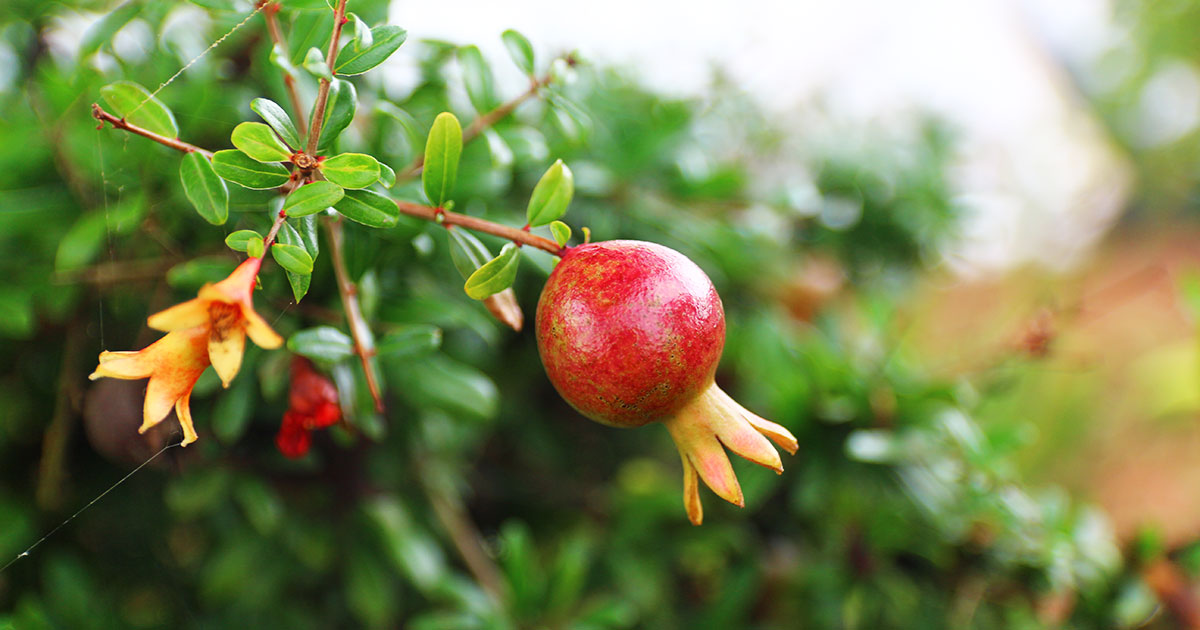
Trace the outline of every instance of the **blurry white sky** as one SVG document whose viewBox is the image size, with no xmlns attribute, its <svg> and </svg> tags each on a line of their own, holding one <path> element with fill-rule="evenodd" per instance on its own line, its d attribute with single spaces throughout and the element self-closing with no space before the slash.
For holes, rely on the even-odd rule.
<svg viewBox="0 0 1200 630">
<path fill-rule="evenodd" d="M 541 56 L 577 48 L 587 59 L 633 68 L 648 84 L 673 93 L 701 93 L 712 77 L 712 65 L 719 65 L 774 112 L 802 120 L 805 102 L 822 92 L 827 106 L 850 120 L 882 121 L 917 107 L 927 107 L 953 122 L 963 133 L 962 157 L 953 177 L 971 216 L 964 227 L 964 240 L 948 258 L 961 271 L 996 269 L 1033 260 L 1060 267 L 1075 261 L 1122 206 L 1129 183 L 1128 169 L 1110 148 L 1102 130 L 1086 113 L 1055 59 L 1085 66 L 1119 37 L 1110 22 L 1111 0 L 844 0 L 608 0 L 599 4 L 554 0 L 508 0 L 504 2 L 395 0 L 390 20 L 409 29 L 411 37 L 478 43 L 490 59 L 505 60 L 499 32 L 514 27 L 528 36 Z M 519 90 L 520 78 L 508 63 L 495 63 L 497 73 Z"/>
</svg>

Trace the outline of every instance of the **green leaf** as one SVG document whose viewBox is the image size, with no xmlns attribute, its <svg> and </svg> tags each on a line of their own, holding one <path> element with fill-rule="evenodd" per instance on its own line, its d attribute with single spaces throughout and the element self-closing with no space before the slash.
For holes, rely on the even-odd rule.
<svg viewBox="0 0 1200 630">
<path fill-rule="evenodd" d="M 464 229 L 456 227 L 452 227 L 447 230 L 450 243 L 450 254 L 453 263 L 465 281 L 492 258 L 492 254 L 484 244 L 472 233 Z"/>
<path fill-rule="evenodd" d="M 105 44 L 110 42 L 115 34 L 119 31 L 138 14 L 141 9 L 141 2 L 130 0 L 119 6 L 92 25 L 85 34 L 79 49 L 79 58 L 84 59 L 95 53 Z"/>
<path fill-rule="evenodd" d="M 246 251 L 247 255 L 252 258 L 261 258 L 264 254 L 265 247 L 264 238 L 257 236 L 255 236 L 248 241 Z"/>
<path fill-rule="evenodd" d="M 283 140 L 289 147 L 298 149 L 302 146 L 300 141 L 299 134 L 293 122 L 283 108 L 273 101 L 265 98 L 256 98 L 251 103 L 251 109 L 259 115 Z"/>
<path fill-rule="evenodd" d="M 244 154 L 257 161 L 265 163 L 271 163 L 289 161 L 292 153 L 288 148 L 266 124 L 251 122 L 243 122 L 236 126 L 231 135 L 232 144 Z"/>
<path fill-rule="evenodd" d="M 380 162 L 380 173 L 379 182 L 386 188 L 390 188 L 395 185 L 396 179 L 396 174 L 394 170 L 385 163 Z"/>
<path fill-rule="evenodd" d="M 228 217 L 229 194 L 225 182 L 218 176 L 208 158 L 198 152 L 190 152 L 183 157 L 180 170 L 180 177 L 186 196 L 200 215 L 209 223 L 215 225 L 224 224 Z"/>
<path fill-rule="evenodd" d="M 383 357 L 396 358 L 400 357 L 409 358 L 423 355 L 433 351 L 440 347 L 442 339 L 442 331 L 434 326 L 422 324 L 406 326 L 388 333 L 379 341 L 376 347 L 377 354 Z"/>
<path fill-rule="evenodd" d="M 287 340 L 287 348 L 294 353 L 302 355 L 311 359 L 332 363 L 337 363 L 354 355 L 354 347 L 353 340 L 347 335 L 336 328 L 329 326 L 322 326 L 296 332 Z"/>
<path fill-rule="evenodd" d="M 560 159 L 555 162 L 540 179 L 531 196 L 527 211 L 527 222 L 532 227 L 544 225 L 558 219 L 564 215 L 573 195 L 574 186 L 572 172 Z"/>
<path fill-rule="evenodd" d="M 387 197 L 367 190 L 347 190 L 341 201 L 333 206 L 342 215 L 351 220 L 370 227 L 385 228 L 395 225 L 400 215 L 395 202 Z"/>
<path fill-rule="evenodd" d="M 298 77 L 298 72 L 289 59 L 287 53 L 279 46 L 277 45 L 272 47 L 272 51 L 269 58 L 271 63 L 277 67 L 287 75 L 293 78 Z"/>
<path fill-rule="evenodd" d="M 318 10 L 311 10 L 297 11 L 291 25 L 287 32 L 290 62 L 294 65 L 300 64 L 304 58 L 305 53 L 312 47 L 325 49 L 332 31 L 333 21 L 333 12 L 325 8 Z"/>
<path fill-rule="evenodd" d="M 106 102 L 115 110 L 115 114 L 123 118 L 129 123 L 165 137 L 178 138 L 178 127 L 172 112 L 160 101 L 154 97 L 141 85 L 131 81 L 118 81 L 100 88 L 100 92 Z"/>
<path fill-rule="evenodd" d="M 240 252 L 246 252 L 250 241 L 255 238 L 262 240 L 263 237 L 257 232 L 253 230 L 244 229 L 233 232 L 225 238 L 225 243 L 230 249 Z"/>
<path fill-rule="evenodd" d="M 268 484 L 258 477 L 247 476 L 239 480 L 234 491 L 234 495 L 245 514 L 248 521 L 260 535 L 267 535 L 276 531 L 284 515 L 284 505 L 278 494 Z"/>
<path fill-rule="evenodd" d="M 571 228 L 566 224 L 561 221 L 556 220 L 550 223 L 550 229 L 553 237 L 558 245 L 563 246 L 569 241 L 571 234 Z"/>
<path fill-rule="evenodd" d="M 311 274 L 313 267 L 313 260 L 304 248 L 300 246 L 275 243 L 271 249 L 272 256 L 278 264 L 286 270 L 305 275 Z"/>
<path fill-rule="evenodd" d="M 302 65 L 310 74 L 317 78 L 332 81 L 333 74 L 325 60 L 324 55 L 319 48 L 313 47 L 308 50 L 306 54 Z"/>
<path fill-rule="evenodd" d="M 317 220 L 316 216 L 310 216 L 288 221 L 289 225 L 294 220 L 297 226 L 296 229 L 306 250 L 316 260 L 319 253 L 319 243 L 317 231 Z"/>
<path fill-rule="evenodd" d="M 210 256 L 192 259 L 174 266 L 167 271 L 166 278 L 168 285 L 174 288 L 184 290 L 193 290 L 198 289 L 204 284 L 217 282 L 227 277 L 233 270 L 236 264 L 227 253 L 219 256 Z"/>
<path fill-rule="evenodd" d="M 11 287 L 0 287 L 0 337 L 19 339 L 26 339 L 32 336 L 37 327 L 37 321 L 31 294 L 23 287 Z"/>
<path fill-rule="evenodd" d="M 365 188 L 378 180 L 380 175 L 380 163 L 372 156 L 359 153 L 343 153 L 322 161 L 319 165 L 322 174 L 330 181 L 344 188 L 357 189 Z"/>
<path fill-rule="evenodd" d="M 318 144 L 318 153 L 324 154 L 330 149 L 337 138 L 352 122 L 355 114 L 357 103 L 357 92 L 352 83 L 338 79 L 334 79 L 331 84 L 324 120 Z"/>
<path fill-rule="evenodd" d="M 347 16 L 353 23 L 354 37 L 352 41 L 353 46 L 352 50 L 359 52 L 373 45 L 373 34 L 370 28 L 362 18 L 356 14 L 351 13 Z"/>
<path fill-rule="evenodd" d="M 516 30 L 510 29 L 503 32 L 501 37 L 513 61 L 525 74 L 530 75 L 534 74 L 535 58 L 532 46 L 527 38 Z"/>
<path fill-rule="evenodd" d="M 450 112 L 443 112 L 435 119 L 426 142 L 422 181 L 425 194 L 431 203 L 440 207 L 444 205 L 454 188 L 462 149 L 462 130 L 458 119 Z"/>
<path fill-rule="evenodd" d="M 478 47 L 473 45 L 469 45 L 458 49 L 458 59 L 462 69 L 464 82 L 468 96 L 473 106 L 478 112 L 483 113 L 490 111 L 496 107 L 498 103 L 495 96 L 493 76 Z"/>
<path fill-rule="evenodd" d="M 212 160 L 212 165 L 216 173 L 224 179 L 246 188 L 259 190 L 277 188 L 287 183 L 290 177 L 288 169 L 281 164 L 275 163 L 264 163 L 255 160 L 239 150 L 232 149 L 219 151 L 214 154 Z"/>
<path fill-rule="evenodd" d="M 286 199 L 283 206 L 283 211 L 290 217 L 300 217 L 314 214 L 334 205 L 343 198 L 344 192 L 342 188 L 332 182 L 324 181 L 317 181 L 302 186 L 293 191 Z"/>
<path fill-rule="evenodd" d="M 304 249 L 315 262 L 318 254 L 318 250 L 315 241 L 315 235 L 309 234 L 315 227 L 316 216 L 310 215 L 299 219 L 289 218 L 283 223 L 277 235 L 279 242 Z M 298 304 L 308 291 L 311 283 L 311 274 L 285 270 L 295 300 Z M 295 228 L 296 223 L 300 225 L 301 229 Z M 314 241 L 310 246 L 309 239 Z"/>
<path fill-rule="evenodd" d="M 364 73 L 382 63 L 402 45 L 406 39 L 407 33 L 404 29 L 393 25 L 383 25 L 371 29 L 371 35 L 372 43 L 364 48 L 356 49 L 353 42 L 343 46 L 338 55 L 336 62 L 335 72 L 340 75 L 355 75 Z"/>
<path fill-rule="evenodd" d="M 501 250 L 499 255 L 482 266 L 469 277 L 464 285 L 464 289 L 468 296 L 474 299 L 482 300 L 511 286 L 515 280 L 517 270 L 519 262 L 519 252 L 514 243 L 508 243 Z"/>
</svg>

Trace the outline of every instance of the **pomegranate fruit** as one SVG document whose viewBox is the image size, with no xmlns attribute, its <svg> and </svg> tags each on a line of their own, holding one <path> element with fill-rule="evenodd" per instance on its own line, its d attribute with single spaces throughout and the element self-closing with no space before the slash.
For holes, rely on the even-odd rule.
<svg viewBox="0 0 1200 630">
<path fill-rule="evenodd" d="M 536 333 L 539 353 L 550 380 L 562 397 L 585 417 L 614 427 L 636 427 L 659 421 L 666 426 L 680 452 L 684 476 L 684 506 L 693 525 L 702 523 L 698 478 L 719 496 L 739 507 L 744 506 L 742 492 L 724 448 L 781 474 L 781 459 L 767 438 L 794 455 L 798 442 L 789 431 L 746 410 L 715 385 L 714 375 L 724 344 L 725 327 L 722 303 L 707 275 L 691 260 L 670 248 L 647 242 L 619 240 L 580 245 L 566 250 L 542 291 L 536 311 Z"/>
</svg>

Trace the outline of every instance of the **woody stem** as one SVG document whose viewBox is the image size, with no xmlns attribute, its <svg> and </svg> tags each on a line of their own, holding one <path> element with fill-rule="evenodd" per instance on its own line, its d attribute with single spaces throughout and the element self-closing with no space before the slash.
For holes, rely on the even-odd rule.
<svg viewBox="0 0 1200 630">
<path fill-rule="evenodd" d="M 279 25 L 277 14 L 280 8 L 279 2 L 275 2 L 264 8 L 263 12 L 270 37 L 274 45 L 282 52 L 286 54 L 288 50 L 286 40 Z M 302 105 L 297 88 L 295 78 L 286 71 L 283 75 L 283 79 L 298 127 L 302 129 L 306 126 Z M 268 0 L 259 0 L 265 2 Z"/>
<path fill-rule="evenodd" d="M 202 148 L 180 140 L 176 138 L 169 138 L 153 132 L 128 122 L 123 118 L 119 118 L 107 112 L 98 103 L 92 103 L 92 116 L 100 121 L 103 128 L 103 123 L 111 123 L 114 128 L 122 129 L 149 139 L 176 150 L 186 153 L 197 152 L 210 159 L 212 158 L 212 152 Z"/>
<path fill-rule="evenodd" d="M 490 234 L 513 241 L 514 243 L 528 245 L 541 249 L 557 256 L 561 256 L 566 248 L 549 239 L 535 235 L 523 230 L 481 219 L 428 206 L 400 200 L 393 200 L 401 213 L 410 216 L 447 225 L 456 225 L 468 229 Z"/>
<path fill-rule="evenodd" d="M 378 412 L 382 413 L 384 409 L 381 391 L 371 361 L 375 354 L 373 342 L 368 325 L 362 313 L 357 294 L 357 287 L 350 277 L 344 261 L 344 235 L 340 218 L 327 217 L 324 223 L 328 233 L 332 261 L 341 299 L 355 348 L 362 364 L 367 385 Z"/>
<path fill-rule="evenodd" d="M 323 122 L 331 84 L 331 79 L 321 78 L 319 86 L 319 90 L 313 112 L 309 134 L 307 141 L 307 153 L 314 156 L 316 155 L 320 133 Z M 331 71 L 334 69 L 342 27 L 346 20 L 345 16 L 346 0 L 339 0 L 337 7 L 334 12 L 334 20 L 330 43 L 326 58 L 326 63 Z"/>
</svg>

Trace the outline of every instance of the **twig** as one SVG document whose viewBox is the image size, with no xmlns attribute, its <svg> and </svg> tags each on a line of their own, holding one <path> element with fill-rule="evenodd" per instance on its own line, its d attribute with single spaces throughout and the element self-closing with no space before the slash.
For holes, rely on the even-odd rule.
<svg viewBox="0 0 1200 630">
<path fill-rule="evenodd" d="M 175 138 L 168 138 L 150 131 L 128 122 L 123 118 L 119 118 L 107 112 L 98 103 L 92 103 L 92 116 L 101 122 L 101 129 L 105 122 L 112 124 L 114 128 L 125 130 L 152 140 L 170 148 L 186 153 L 197 152 L 211 159 L 212 152 Z"/>
<path fill-rule="evenodd" d="M 497 566 L 484 549 L 482 536 L 462 505 L 461 497 L 444 483 L 435 483 L 426 472 L 426 467 L 422 461 L 417 466 L 421 473 L 418 477 L 423 480 L 427 496 L 436 515 L 450 537 L 455 548 L 471 573 L 482 588 L 498 603 L 503 603 L 505 594 L 502 577 Z"/>
<path fill-rule="evenodd" d="M 320 84 L 307 141 L 307 154 L 315 157 L 326 108 L 331 81 L 322 77 Z M 335 64 L 342 27 L 346 20 L 345 15 L 346 0 L 340 0 L 334 13 L 334 20 L 330 43 L 326 58 L 326 63 L 331 72 Z"/>
<path fill-rule="evenodd" d="M 463 140 L 464 144 L 471 141 L 487 128 L 510 115 L 517 107 L 537 94 L 540 89 L 552 82 L 552 76 L 548 73 L 542 77 L 532 82 L 529 89 L 520 95 L 473 120 L 463 132 Z M 396 175 L 399 179 L 412 177 L 420 173 L 423 167 L 424 155 L 419 153 L 409 165 Z"/>
<path fill-rule="evenodd" d="M 482 219 L 401 200 L 394 200 L 401 214 L 448 225 L 457 225 L 465 228 L 498 236 L 520 244 L 526 244 L 546 251 L 557 256 L 562 256 L 566 249 L 549 239 L 534 235 L 527 231 L 499 224 Z"/>
<path fill-rule="evenodd" d="M 1142 577 L 1157 597 L 1173 615 L 1182 628 L 1189 630 L 1200 630 L 1200 603 L 1185 576 L 1170 560 L 1164 557 L 1152 562 L 1142 570 Z"/>
<path fill-rule="evenodd" d="M 368 326 L 362 313 L 357 296 L 357 287 L 350 278 L 344 262 L 344 236 L 340 218 L 327 218 L 325 223 L 328 233 L 332 260 L 336 278 L 347 321 L 355 347 L 355 351 L 361 361 L 367 385 L 378 412 L 382 413 L 384 409 L 381 391 L 371 364 L 375 351 L 369 332 Z"/>
<path fill-rule="evenodd" d="M 56 405 L 50 422 L 45 432 L 42 447 L 42 456 L 39 466 L 36 500 L 39 507 L 45 510 L 59 510 L 62 506 L 62 488 L 65 475 L 66 452 L 76 410 L 79 402 L 78 377 L 75 370 L 82 339 L 79 326 L 71 326 L 68 330 L 61 363 Z"/>
<path fill-rule="evenodd" d="M 264 240 L 264 256 L 274 242 L 276 236 L 282 225 L 286 220 L 287 217 L 285 209 L 280 209 L 270 230 Z"/>
<path fill-rule="evenodd" d="M 263 12 L 269 34 L 273 43 L 277 47 L 285 54 L 288 50 L 286 40 L 281 30 L 276 16 L 280 8 L 279 2 L 270 2 Z M 290 73 L 284 72 L 283 79 L 292 107 L 298 128 L 302 129 L 306 127 L 302 104 L 298 93 L 295 79 Z M 269 0 L 259 0 L 265 4 Z"/>
</svg>

